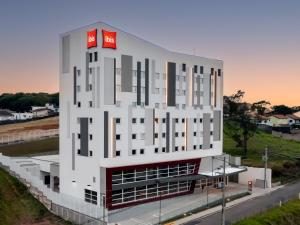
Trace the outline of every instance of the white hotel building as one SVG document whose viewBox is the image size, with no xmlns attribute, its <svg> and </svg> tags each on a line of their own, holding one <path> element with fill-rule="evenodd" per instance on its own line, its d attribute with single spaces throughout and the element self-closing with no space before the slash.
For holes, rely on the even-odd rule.
<svg viewBox="0 0 300 225">
<path fill-rule="evenodd" d="M 111 210 L 156 200 L 162 198 L 168 198 L 193 193 L 196 181 L 199 177 L 201 158 L 222 155 L 223 129 L 222 109 L 223 91 L 223 61 L 173 52 L 103 23 L 96 23 L 60 35 L 60 169 L 59 167 L 60 192 L 84 199 L 92 204 L 100 204 L 104 198 L 107 210 Z"/>
</svg>

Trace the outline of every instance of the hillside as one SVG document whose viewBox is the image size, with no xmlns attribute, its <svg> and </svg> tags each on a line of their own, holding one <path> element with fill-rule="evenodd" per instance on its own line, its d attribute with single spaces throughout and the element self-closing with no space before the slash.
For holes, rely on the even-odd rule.
<svg viewBox="0 0 300 225">
<path fill-rule="evenodd" d="M 27 188 L 15 178 L 9 175 L 7 172 L 0 168 L 0 224 L 3 225 L 55 225 L 71 224 L 64 221 L 60 218 L 53 215 L 27 191 Z"/>
<path fill-rule="evenodd" d="M 250 166 L 254 166 L 263 167 L 262 154 L 266 146 L 268 146 L 270 152 L 273 152 L 283 154 L 293 158 L 300 155 L 300 142 L 290 140 L 286 140 L 258 130 L 253 137 L 249 140 L 248 146 L 249 144 L 248 157 L 245 159 L 243 159 L 243 164 Z M 273 178 L 277 179 L 292 178 L 296 176 L 296 175 L 300 176 L 300 162 L 292 159 L 276 156 L 270 156 L 269 161 L 269 167 L 273 169 Z M 241 148 L 237 148 L 235 143 L 232 138 L 226 135 L 228 129 L 231 129 L 225 121 L 224 126 L 224 152 L 236 156 L 242 155 L 243 151 Z"/>
<path fill-rule="evenodd" d="M 277 207 L 273 209 L 267 211 L 259 215 L 251 217 L 252 218 L 245 219 L 235 224 L 236 225 L 299 225 L 300 223 L 300 200 L 294 200 L 282 205 L 282 207 Z"/>
</svg>

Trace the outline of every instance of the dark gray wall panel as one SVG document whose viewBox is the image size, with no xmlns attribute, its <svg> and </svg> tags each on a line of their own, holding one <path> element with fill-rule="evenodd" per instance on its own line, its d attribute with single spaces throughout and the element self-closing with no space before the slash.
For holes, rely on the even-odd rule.
<svg viewBox="0 0 300 225">
<path fill-rule="evenodd" d="M 221 111 L 214 111 L 213 124 L 213 140 L 216 141 L 220 141 L 221 137 Z"/>
<path fill-rule="evenodd" d="M 104 135 L 104 158 L 108 158 L 109 142 L 109 115 L 108 111 L 104 111 L 104 131 L 103 129 Z"/>
<path fill-rule="evenodd" d="M 200 99 L 200 90 L 201 92 L 200 87 L 200 76 L 197 76 L 196 80 L 197 82 L 197 105 L 199 108 L 201 104 Z"/>
<path fill-rule="evenodd" d="M 70 67 L 70 35 L 67 35 L 62 38 L 62 69 L 62 73 L 69 73 Z"/>
<path fill-rule="evenodd" d="M 88 129 L 88 118 L 80 118 L 80 155 L 84 156 L 88 156 L 89 147 L 88 146 L 88 138 L 89 134 Z"/>
<path fill-rule="evenodd" d="M 166 114 L 166 152 L 170 152 L 170 114 L 168 111 Z"/>
<path fill-rule="evenodd" d="M 149 104 L 149 59 L 146 58 L 145 61 L 145 105 L 148 106 Z"/>
<path fill-rule="evenodd" d="M 115 104 L 115 67 L 114 69 L 115 63 L 113 58 L 104 57 L 104 104 L 107 105 L 111 105 Z"/>
<path fill-rule="evenodd" d="M 77 68 L 75 67 L 73 67 L 73 104 L 76 105 L 77 103 Z"/>
<path fill-rule="evenodd" d="M 211 120 L 210 115 L 210 113 L 204 113 L 203 116 L 203 149 L 209 149 L 210 147 L 210 118 Z"/>
<path fill-rule="evenodd" d="M 75 170 L 75 133 L 72 133 L 72 170 Z"/>
<path fill-rule="evenodd" d="M 132 92 L 132 71 L 133 61 L 132 56 L 126 55 L 122 55 L 121 58 L 121 91 L 124 92 Z"/>
<path fill-rule="evenodd" d="M 141 62 L 138 61 L 137 64 L 137 105 L 141 105 Z"/>
<path fill-rule="evenodd" d="M 208 106 L 212 105 L 211 104 L 211 75 L 205 74 L 204 75 L 204 100 L 203 105 Z"/>
<path fill-rule="evenodd" d="M 85 70 L 86 72 L 85 76 L 86 80 L 86 83 L 85 88 L 88 93 L 89 89 L 89 52 L 86 52 L 86 59 L 85 64 L 86 62 L 85 66 L 86 64 L 86 70 Z"/>
<path fill-rule="evenodd" d="M 175 149 L 175 145 L 176 141 L 175 142 L 176 138 L 175 140 L 176 125 L 176 119 L 174 118 L 172 118 L 172 133 L 171 131 L 172 135 L 172 139 L 171 137 L 172 141 L 171 146 L 172 146 L 172 150 L 174 153 Z"/>
<path fill-rule="evenodd" d="M 176 106 L 176 63 L 170 62 L 168 62 L 167 67 L 167 105 L 170 106 Z"/>
</svg>

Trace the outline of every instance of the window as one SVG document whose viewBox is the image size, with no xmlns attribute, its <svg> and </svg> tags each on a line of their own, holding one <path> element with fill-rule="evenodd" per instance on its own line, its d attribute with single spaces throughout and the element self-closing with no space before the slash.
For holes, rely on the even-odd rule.
<svg viewBox="0 0 300 225">
<path fill-rule="evenodd" d="M 77 75 L 80 76 L 81 75 L 81 71 L 79 70 L 77 70 Z"/>
<path fill-rule="evenodd" d="M 120 140 L 121 139 L 121 135 L 120 134 L 116 134 L 116 140 Z"/>
<path fill-rule="evenodd" d="M 120 124 L 121 119 L 120 118 L 116 118 L 116 123 L 119 124 Z"/>
<path fill-rule="evenodd" d="M 85 189 L 85 201 L 89 203 L 91 203 L 97 205 L 97 192 L 91 190 Z"/>
<path fill-rule="evenodd" d="M 166 148 L 164 147 L 162 147 L 162 152 L 165 152 L 166 150 Z"/>
<path fill-rule="evenodd" d="M 221 74 L 221 69 L 218 69 L 218 75 L 220 78 Z"/>
<path fill-rule="evenodd" d="M 92 53 L 89 53 L 89 62 L 92 62 L 93 57 Z"/>
<path fill-rule="evenodd" d="M 93 118 L 89 118 L 90 122 L 91 125 L 93 122 Z"/>
<path fill-rule="evenodd" d="M 140 123 L 144 123 L 144 118 L 140 118 Z"/>
<path fill-rule="evenodd" d="M 185 146 L 182 146 L 182 151 L 186 150 L 185 149 Z"/>
<path fill-rule="evenodd" d="M 78 153 L 80 156 L 81 152 L 79 148 L 77 151 L 77 155 Z"/>
<path fill-rule="evenodd" d="M 178 123 L 179 121 L 178 117 L 177 119 L 176 117 L 175 122 Z"/>
<path fill-rule="evenodd" d="M 182 71 L 185 72 L 186 72 L 186 64 L 184 62 L 182 65 Z"/>
<path fill-rule="evenodd" d="M 132 139 L 136 139 L 136 134 L 132 134 Z"/>
<path fill-rule="evenodd" d="M 89 101 L 89 107 L 93 107 L 93 102 L 91 101 Z"/>
<path fill-rule="evenodd" d="M 201 117 L 199 121 L 200 121 L 201 124 L 203 121 Z"/>
<path fill-rule="evenodd" d="M 98 52 L 94 52 L 94 61 L 97 62 L 98 60 Z"/>
<path fill-rule="evenodd" d="M 155 133 L 155 138 L 158 138 L 158 133 Z"/>
<path fill-rule="evenodd" d="M 198 66 L 196 65 L 194 65 L 194 73 L 198 73 Z"/>
<path fill-rule="evenodd" d="M 77 102 L 77 105 L 79 109 L 81 106 L 81 102 Z"/>
<path fill-rule="evenodd" d="M 193 135 L 196 136 L 197 134 L 197 132 L 193 132 Z"/>
<path fill-rule="evenodd" d="M 185 123 L 185 119 L 183 117 L 182 122 L 183 123 Z"/>
<path fill-rule="evenodd" d="M 213 148 L 213 144 L 210 144 L 210 148 Z"/>
<path fill-rule="evenodd" d="M 136 118 L 132 118 L 132 123 L 136 124 L 134 123 L 136 123 Z"/>
<path fill-rule="evenodd" d="M 91 151 L 89 151 L 89 156 L 93 156 L 93 152 Z"/>
<path fill-rule="evenodd" d="M 155 148 L 154 151 L 156 153 L 158 153 L 158 148 Z"/>
<path fill-rule="evenodd" d="M 93 138 L 93 135 L 91 133 L 89 136 L 90 140 L 94 139 Z"/>
<path fill-rule="evenodd" d="M 89 89 L 91 92 L 92 88 L 92 84 L 89 84 Z"/>
<path fill-rule="evenodd" d="M 81 135 L 79 134 L 77 134 L 78 139 L 82 138 L 81 137 Z"/>
<path fill-rule="evenodd" d="M 144 154 L 144 149 L 140 149 L 140 154 Z"/>
<path fill-rule="evenodd" d="M 136 149 L 132 149 L 132 155 L 136 155 Z"/>
<path fill-rule="evenodd" d="M 162 120 L 162 123 L 165 123 L 166 121 L 166 119 L 164 117 Z"/>
<path fill-rule="evenodd" d="M 210 122 L 213 123 L 213 119 L 210 119 Z"/>
<path fill-rule="evenodd" d="M 203 74 L 204 72 L 204 67 L 202 66 L 200 66 L 200 74 Z"/>
<path fill-rule="evenodd" d="M 175 151 L 178 151 L 178 146 L 175 146 Z"/>
<path fill-rule="evenodd" d="M 120 156 L 121 154 L 121 153 L 118 149 L 116 152 L 116 157 Z"/>
<path fill-rule="evenodd" d="M 202 149 L 202 145 L 200 145 L 199 148 Z"/>
<path fill-rule="evenodd" d="M 197 119 L 195 117 L 194 122 L 195 123 L 197 123 Z"/>
<path fill-rule="evenodd" d="M 178 137 L 179 136 L 177 131 L 176 133 L 175 131 L 175 137 Z"/>
<path fill-rule="evenodd" d="M 165 138 L 166 137 L 166 133 L 162 133 L 162 137 Z"/>
<path fill-rule="evenodd" d="M 185 137 L 185 133 L 183 131 L 182 133 L 182 137 Z"/>
<path fill-rule="evenodd" d="M 213 131 L 212 132 L 211 130 L 210 135 L 213 135 Z"/>
<path fill-rule="evenodd" d="M 158 123 L 159 119 L 157 118 L 155 118 L 155 122 Z"/>
<path fill-rule="evenodd" d="M 197 146 L 195 145 L 194 145 L 193 148 L 195 151 Z"/>
</svg>

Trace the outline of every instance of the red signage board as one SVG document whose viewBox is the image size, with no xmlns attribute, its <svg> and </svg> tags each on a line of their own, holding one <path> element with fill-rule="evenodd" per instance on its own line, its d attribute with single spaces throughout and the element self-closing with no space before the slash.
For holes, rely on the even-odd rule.
<svg viewBox="0 0 300 225">
<path fill-rule="evenodd" d="M 97 29 L 93 29 L 95 30 L 88 31 L 87 34 L 87 48 L 97 47 Z"/>
<path fill-rule="evenodd" d="M 104 30 L 102 30 L 102 37 L 103 41 L 102 44 L 102 48 L 109 48 L 116 49 L 117 45 L 116 47 L 116 37 L 117 33 L 116 32 L 112 32 Z"/>
</svg>

